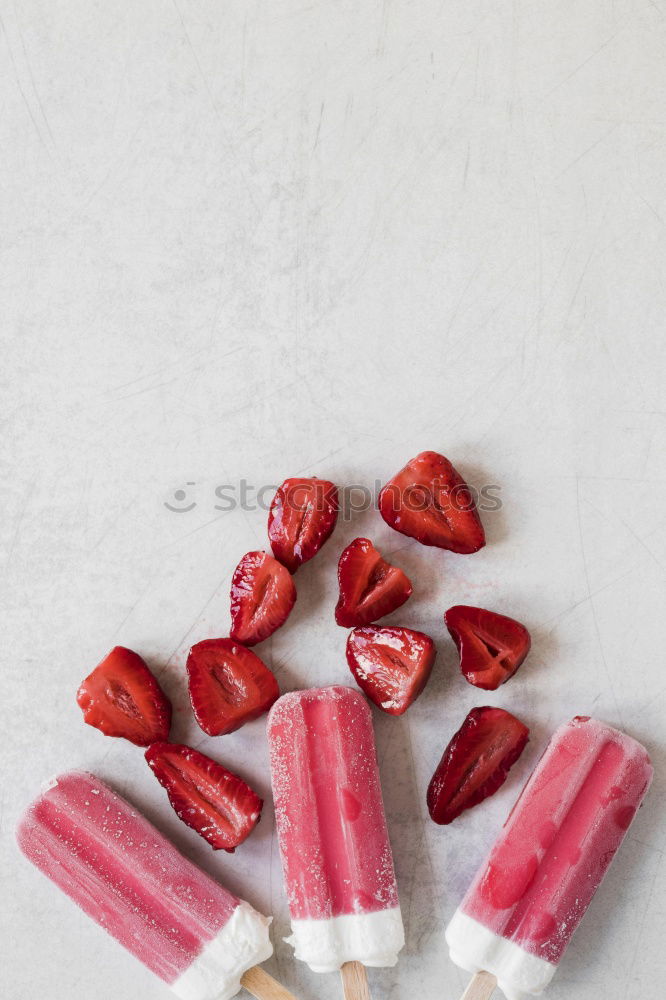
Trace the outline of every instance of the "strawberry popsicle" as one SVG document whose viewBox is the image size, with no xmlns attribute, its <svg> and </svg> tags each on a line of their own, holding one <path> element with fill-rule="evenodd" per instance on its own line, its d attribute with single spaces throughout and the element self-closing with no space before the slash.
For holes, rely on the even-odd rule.
<svg viewBox="0 0 666 1000">
<path fill-rule="evenodd" d="M 249 904 L 238 899 L 184 857 L 148 821 L 92 774 L 74 771 L 55 778 L 25 813 L 16 832 L 19 845 L 26 857 L 96 921 L 185 1000 L 227 1000 L 240 990 L 243 973 L 272 955 L 268 932 L 269 919 L 256 912 Z"/>
<path fill-rule="evenodd" d="M 317 972 L 332 972 L 351 961 L 377 967 L 394 965 L 405 941 L 379 780 L 370 707 L 361 693 L 342 686 L 293 692 L 280 698 L 269 712 L 268 731 L 277 828 L 293 932 L 288 941 L 295 947 L 295 954 Z"/>
<path fill-rule="evenodd" d="M 639 743 L 616 729 L 587 717 L 577 717 L 557 730 L 520 796 L 489 855 L 445 932 L 452 960 L 467 971 L 491 973 L 509 1000 L 520 1000 L 540 992 L 549 984 L 557 965 L 627 831 L 652 779 L 652 768 L 647 752 Z M 495 981 L 489 976 L 491 992 Z"/>
</svg>

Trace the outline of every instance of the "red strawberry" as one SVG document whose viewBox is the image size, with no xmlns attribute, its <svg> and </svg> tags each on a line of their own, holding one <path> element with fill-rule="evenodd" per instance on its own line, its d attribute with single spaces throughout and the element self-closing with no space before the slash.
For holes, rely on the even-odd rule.
<svg viewBox="0 0 666 1000">
<path fill-rule="evenodd" d="M 293 574 L 302 563 L 312 559 L 334 531 L 338 513 L 338 495 L 336 486 L 332 482 L 316 479 L 291 478 L 284 481 L 277 491 L 271 505 L 268 522 L 268 532 L 273 554 Z"/>
<path fill-rule="evenodd" d="M 77 702 L 83 711 L 85 723 L 97 728 L 106 735 L 124 738 L 138 746 L 147 746 L 158 740 L 167 740 L 170 728 L 172 709 L 170 702 L 142 658 L 131 650 L 117 645 L 80 685 L 77 694 Z"/>
<path fill-rule="evenodd" d="M 273 674 L 255 653 L 230 639 L 220 638 L 201 641 L 193 646 L 188 654 L 187 667 L 190 698 L 197 722 L 203 731 L 212 736 L 233 732 L 249 721 L 265 713 L 279 696 L 278 684 Z"/>
<path fill-rule="evenodd" d="M 421 453 L 413 459 L 384 486 L 379 495 L 379 509 L 382 517 L 394 529 L 427 545 L 436 546 L 460 553 L 473 553 L 485 546 L 485 535 L 470 489 L 448 459 L 435 452 L 427 451 Z"/>
<path fill-rule="evenodd" d="M 365 693 L 379 708 L 392 715 L 401 715 L 422 692 L 429 678 L 436 654 L 433 640 L 423 633 L 402 626 L 368 627 L 356 628 L 349 634 L 346 651 L 348 665 L 358 684 Z"/>
<path fill-rule="evenodd" d="M 445 613 L 445 623 L 459 651 L 461 671 L 469 683 L 483 689 L 494 690 L 513 676 L 528 654 L 531 643 L 529 632 L 521 623 L 511 618 L 484 609 L 467 606 L 454 606 Z"/>
<path fill-rule="evenodd" d="M 357 538 L 345 548 L 340 557 L 338 568 L 339 598 L 335 612 L 336 623 L 344 627 L 349 627 L 366 625 L 394 611 L 408 599 L 412 592 L 411 582 L 403 571 L 385 561 L 369 539 Z"/>
<path fill-rule="evenodd" d="M 231 638 L 246 645 L 251 646 L 267 638 L 285 622 L 296 600 L 296 588 L 289 571 L 272 556 L 262 551 L 254 551 L 246 554 L 241 560 L 233 574 L 231 589 L 231 607 L 232 627 L 230 631 Z"/>
<path fill-rule="evenodd" d="M 460 728 L 448 745 L 428 787 L 427 803 L 431 818 L 438 824 L 447 825 L 465 810 L 476 805 L 496 791 L 505 781 L 509 770 L 519 757 L 528 741 L 529 729 L 514 716 L 500 708 L 480 707 L 471 710 Z"/>
<path fill-rule="evenodd" d="M 230 853 L 247 838 L 260 819 L 263 801 L 246 782 L 207 756 L 185 745 L 158 742 L 149 747 L 144 756 L 159 781 L 166 790 L 172 807 L 180 819 L 210 843 L 215 850 L 223 849 Z"/>
</svg>

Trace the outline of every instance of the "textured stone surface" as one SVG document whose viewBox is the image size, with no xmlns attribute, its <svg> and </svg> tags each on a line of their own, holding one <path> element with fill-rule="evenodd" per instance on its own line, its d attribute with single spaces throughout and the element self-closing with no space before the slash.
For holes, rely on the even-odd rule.
<svg viewBox="0 0 666 1000">
<path fill-rule="evenodd" d="M 664 370 L 664 19 L 658 3 L 420 2 L 142 2 L 4 2 L 1 7 L 0 292 L 3 336 L 2 701 L 2 992 L 19 1000 L 159 999 L 166 991 L 21 860 L 11 834 L 20 809 L 50 772 L 85 765 L 133 799 L 187 854 L 275 918 L 276 939 L 288 929 L 270 802 L 264 722 L 215 740 L 202 735 L 189 711 L 183 664 L 193 641 L 229 632 L 229 578 L 242 553 L 265 546 L 265 510 L 228 508 L 214 490 L 244 480 L 255 489 L 306 473 L 373 488 L 423 448 L 443 451 L 476 486 L 499 485 L 503 509 L 483 515 L 490 544 L 472 557 L 428 549 L 392 532 L 374 512 L 357 513 L 296 576 L 299 600 L 286 626 L 256 650 L 275 670 L 282 688 L 351 681 L 344 658 L 345 631 L 334 624 L 336 558 L 346 542 L 365 534 L 414 580 L 412 600 L 388 620 L 432 633 L 440 650 L 428 689 L 402 719 L 375 714 L 380 766 L 409 945 L 397 968 L 369 974 L 376 998 L 422 995 L 456 1000 L 466 980 L 445 954 L 444 926 L 553 728 L 572 714 L 594 714 L 644 741 L 655 759 L 655 786 L 553 982 L 549 1000 L 626 1000 L 649 995 L 666 972 L 661 936 L 666 916 L 665 679 L 662 636 L 666 583 Z M 175 702 L 174 738 L 191 742 L 247 777 L 269 800 L 258 830 L 234 856 L 219 856 L 177 820 L 138 749 L 84 727 L 74 696 L 78 683 L 116 642 L 146 656 Z M 503 705 L 532 727 L 532 741 L 500 793 L 444 830 L 430 823 L 424 789 L 447 741 L 473 705 Z M 534 649 L 515 678 L 496 692 L 478 692 L 460 678 L 441 614 L 453 603 L 483 604 L 526 622 Z M 303 999 L 338 1000 L 339 977 L 314 977 L 283 944 L 268 967 Z"/>
</svg>

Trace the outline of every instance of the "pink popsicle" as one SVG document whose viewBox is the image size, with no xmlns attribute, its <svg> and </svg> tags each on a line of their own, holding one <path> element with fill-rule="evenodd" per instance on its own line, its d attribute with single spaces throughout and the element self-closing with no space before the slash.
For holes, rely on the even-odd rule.
<svg viewBox="0 0 666 1000">
<path fill-rule="evenodd" d="M 357 961 L 370 966 L 394 965 L 404 937 L 391 851 L 381 794 L 370 708 L 362 694 L 345 686 L 292 692 L 279 699 L 269 713 L 268 730 L 277 827 L 293 933 L 290 940 L 300 958 L 316 971 L 334 971 L 347 962 Z"/>
<path fill-rule="evenodd" d="M 269 920 L 238 899 L 189 861 L 141 815 L 100 780 L 87 772 L 71 772 L 56 778 L 27 810 L 17 829 L 17 841 L 26 857 L 111 935 L 186 1000 L 226 1000 L 240 990 L 240 978 L 248 968 L 267 959 L 273 953 L 268 936 Z"/>
<path fill-rule="evenodd" d="M 446 932 L 453 962 L 473 972 L 484 969 L 496 975 L 501 988 L 511 1000 L 540 992 L 547 984 L 626 833 L 650 783 L 653 771 L 646 750 L 637 742 L 621 732 L 587 717 L 578 717 L 557 730 L 507 820 L 485 864 L 481 867 Z"/>
</svg>

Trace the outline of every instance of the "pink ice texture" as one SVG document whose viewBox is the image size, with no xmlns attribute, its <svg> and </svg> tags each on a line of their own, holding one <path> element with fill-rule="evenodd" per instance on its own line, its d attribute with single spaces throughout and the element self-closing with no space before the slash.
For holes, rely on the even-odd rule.
<svg viewBox="0 0 666 1000">
<path fill-rule="evenodd" d="M 498 935 L 519 945 L 526 951 L 554 964 L 558 963 L 626 833 L 652 779 L 652 767 L 647 752 L 638 742 L 613 728 L 587 717 L 577 717 L 557 730 L 507 820 L 485 865 L 481 868 L 462 903 L 461 910 Z"/>
<path fill-rule="evenodd" d="M 397 888 L 381 793 L 370 707 L 362 695 L 351 688 L 341 686 L 293 692 L 280 698 L 269 712 L 268 729 L 272 778 L 278 834 L 291 919 L 325 919 L 342 915 L 371 913 L 398 907 Z"/>
<path fill-rule="evenodd" d="M 189 966 L 226 923 L 240 901 L 185 858 L 147 820 L 94 775 L 84 772 L 71 772 L 61 776 L 28 808 L 17 829 L 17 840 L 24 855 L 83 910 L 166 983 L 172 984 Z"/>
</svg>

